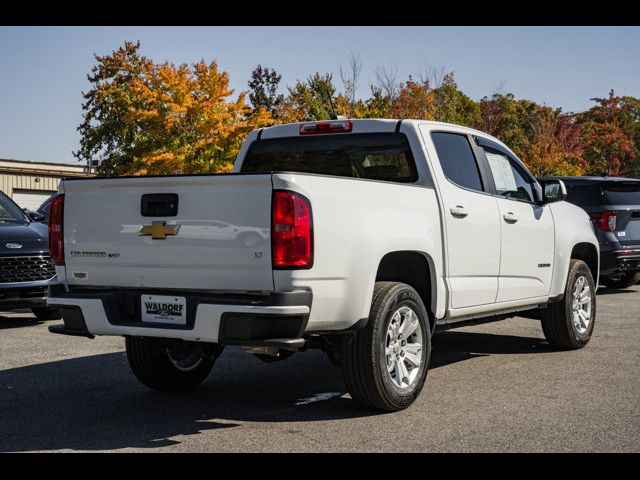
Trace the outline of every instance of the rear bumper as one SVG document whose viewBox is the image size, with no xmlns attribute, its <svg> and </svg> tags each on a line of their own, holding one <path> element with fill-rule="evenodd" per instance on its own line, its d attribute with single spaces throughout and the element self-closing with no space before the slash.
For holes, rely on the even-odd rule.
<svg viewBox="0 0 640 480">
<path fill-rule="evenodd" d="M 609 251 L 601 251 L 600 256 L 600 277 L 607 277 L 625 271 L 635 271 L 640 270 L 640 250 L 636 248 L 637 249 L 624 249 Z"/>
<path fill-rule="evenodd" d="M 311 306 L 311 293 L 307 291 L 284 292 L 265 295 L 221 295 L 184 292 L 179 294 L 187 297 L 187 326 L 145 324 L 139 320 L 139 299 L 143 291 L 136 289 L 106 290 L 81 290 L 66 292 L 61 288 L 51 288 L 48 304 L 59 308 L 65 324 L 51 328 L 52 332 L 91 337 L 95 335 L 121 335 L 156 337 L 215 343 L 223 345 L 255 345 L 277 340 L 301 338 L 306 328 Z M 170 293 L 144 290 L 144 293 Z M 179 292 L 170 292 L 175 295 Z"/>
</svg>

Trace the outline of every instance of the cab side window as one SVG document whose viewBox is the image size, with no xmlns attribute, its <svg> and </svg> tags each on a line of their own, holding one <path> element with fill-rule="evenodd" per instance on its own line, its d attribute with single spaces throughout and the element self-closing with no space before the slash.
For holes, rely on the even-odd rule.
<svg viewBox="0 0 640 480">
<path fill-rule="evenodd" d="M 509 198 L 530 202 L 534 202 L 534 197 L 533 188 L 527 176 L 521 171 L 519 166 L 503 153 L 484 146 L 485 153 L 496 188 L 497 194 Z"/>
<path fill-rule="evenodd" d="M 472 190 L 483 191 L 483 186 L 475 157 L 466 135 L 444 132 L 433 132 L 431 135 L 441 166 L 446 177 L 455 184 Z"/>
</svg>

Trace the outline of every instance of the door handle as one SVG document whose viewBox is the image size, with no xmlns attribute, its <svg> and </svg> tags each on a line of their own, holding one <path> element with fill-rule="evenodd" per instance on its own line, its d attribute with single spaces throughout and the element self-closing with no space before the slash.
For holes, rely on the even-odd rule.
<svg viewBox="0 0 640 480">
<path fill-rule="evenodd" d="M 457 205 L 457 206 L 451 208 L 450 211 L 453 216 L 457 218 L 463 218 L 467 216 L 468 215 L 468 211 L 462 206 L 461 205 Z"/>
<path fill-rule="evenodd" d="M 503 217 L 506 222 L 512 224 L 517 222 L 518 221 L 518 217 L 512 212 L 509 212 L 505 214 L 504 213 Z"/>
</svg>

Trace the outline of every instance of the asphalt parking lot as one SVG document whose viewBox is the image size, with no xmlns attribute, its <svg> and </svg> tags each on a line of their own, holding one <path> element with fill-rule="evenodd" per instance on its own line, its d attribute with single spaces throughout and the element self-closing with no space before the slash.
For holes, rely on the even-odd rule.
<svg viewBox="0 0 640 480">
<path fill-rule="evenodd" d="M 144 388 L 129 371 L 122 338 L 99 338 L 92 340 L 50 334 L 46 327 L 54 322 L 39 323 L 29 313 L 5 313 L 0 315 L 0 452 L 51 451 L 143 451 L 147 452 L 360 451 L 418 452 L 429 451 L 640 451 L 640 285 L 627 290 L 599 290 L 595 331 L 590 344 L 582 351 L 556 352 L 547 345 L 538 322 L 521 318 L 436 333 L 430 371 L 424 391 L 413 406 L 400 413 L 376 414 L 357 408 L 346 392 L 339 370 L 320 352 L 308 351 L 271 365 L 237 349 L 226 349 L 201 389 L 185 394 L 160 394 Z"/>
</svg>

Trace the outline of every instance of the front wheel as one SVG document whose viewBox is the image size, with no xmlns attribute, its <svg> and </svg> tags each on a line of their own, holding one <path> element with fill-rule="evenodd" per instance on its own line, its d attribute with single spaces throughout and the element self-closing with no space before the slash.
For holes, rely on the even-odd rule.
<svg viewBox="0 0 640 480">
<path fill-rule="evenodd" d="M 195 342 L 176 341 L 167 339 L 144 337 L 126 337 L 126 349 L 128 361 L 133 372 L 140 382 L 150 388 L 162 391 L 181 391 L 195 388 L 207 377 L 219 355 L 222 351 L 222 347 L 214 344 Z"/>
<path fill-rule="evenodd" d="M 579 349 L 585 346 L 589 341 L 593 331 L 596 315 L 596 296 L 595 283 L 590 270 L 584 261 L 571 259 L 563 300 L 550 305 L 547 309 L 542 311 L 542 328 L 546 339 L 551 345 L 564 349 Z"/>
<path fill-rule="evenodd" d="M 627 288 L 636 284 L 640 281 L 640 272 L 633 271 L 631 272 L 625 272 L 618 276 L 614 277 L 605 277 L 601 278 L 601 283 L 609 288 L 616 289 L 622 289 Z"/>
<path fill-rule="evenodd" d="M 431 353 L 431 338 L 427 311 L 419 295 L 411 286 L 397 282 L 378 282 L 375 286 L 372 305 L 367 325 L 355 333 L 351 341 L 342 343 L 341 364 L 345 384 L 353 399 L 365 406 L 376 410 L 387 411 L 397 411 L 408 407 L 417 398 L 425 382 Z"/>
</svg>

